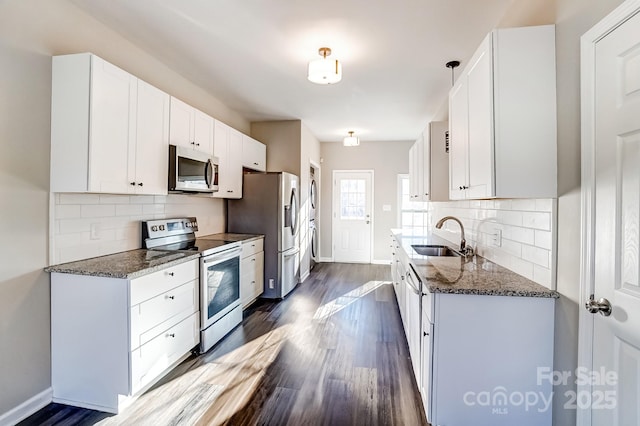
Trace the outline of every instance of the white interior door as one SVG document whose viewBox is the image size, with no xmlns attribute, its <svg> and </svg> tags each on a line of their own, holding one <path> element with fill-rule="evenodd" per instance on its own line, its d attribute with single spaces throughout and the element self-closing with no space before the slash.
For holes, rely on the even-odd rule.
<svg viewBox="0 0 640 426">
<path fill-rule="evenodd" d="M 593 385 L 589 405 L 592 425 L 640 425 L 640 411 L 638 407 L 640 399 L 640 14 L 638 14 L 595 43 L 594 106 L 595 120 L 594 175 L 595 179 L 593 245 L 593 291 L 595 300 L 591 302 L 593 324 L 593 370 L 612 373 L 604 383 Z M 612 308 L 609 316 L 605 310 L 608 304 Z M 578 398 L 578 405 L 586 403 Z"/>
<path fill-rule="evenodd" d="M 371 245 L 373 221 L 372 216 L 372 193 L 373 171 L 334 171 L 333 204 L 333 256 L 335 262 L 360 263 L 371 263 Z"/>
</svg>

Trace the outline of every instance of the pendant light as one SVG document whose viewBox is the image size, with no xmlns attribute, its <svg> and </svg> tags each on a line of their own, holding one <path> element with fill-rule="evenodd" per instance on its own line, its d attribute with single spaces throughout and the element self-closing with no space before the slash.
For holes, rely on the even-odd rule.
<svg viewBox="0 0 640 426">
<path fill-rule="evenodd" d="M 321 47 L 318 52 L 322 58 L 309 62 L 308 67 L 308 80 L 317 84 L 331 84 L 338 83 L 342 77 L 342 72 L 341 65 L 337 59 L 331 59 L 327 58 L 331 55 L 331 49 L 327 47 Z"/>
<path fill-rule="evenodd" d="M 356 146 L 360 144 L 359 138 L 355 136 L 354 135 L 354 131 L 350 131 L 348 132 L 349 136 L 344 138 L 343 141 L 343 145 L 347 147 Z"/>
</svg>

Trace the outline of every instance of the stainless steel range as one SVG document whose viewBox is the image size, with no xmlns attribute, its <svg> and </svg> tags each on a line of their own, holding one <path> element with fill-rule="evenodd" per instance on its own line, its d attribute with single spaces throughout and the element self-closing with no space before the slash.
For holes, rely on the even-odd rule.
<svg viewBox="0 0 640 426">
<path fill-rule="evenodd" d="M 200 294 L 201 332 L 200 353 L 207 351 L 242 321 L 242 310 L 240 300 L 240 265 L 241 243 L 237 242 L 196 238 L 195 233 L 198 229 L 196 217 L 189 218 L 166 219 L 147 221 L 142 221 L 142 234 L 143 246 L 148 249 L 174 251 L 195 251 L 200 253 Z"/>
</svg>

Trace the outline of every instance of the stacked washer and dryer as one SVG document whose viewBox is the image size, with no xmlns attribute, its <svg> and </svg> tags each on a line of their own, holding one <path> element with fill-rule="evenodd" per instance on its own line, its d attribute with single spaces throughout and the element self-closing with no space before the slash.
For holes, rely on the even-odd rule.
<svg viewBox="0 0 640 426">
<path fill-rule="evenodd" d="M 318 239 L 316 221 L 316 210 L 318 206 L 318 195 L 315 171 L 314 167 L 310 166 L 310 171 L 309 206 L 310 204 L 309 215 L 309 222 L 310 230 L 309 228 L 310 240 L 310 269 L 312 269 L 318 261 L 319 254 L 318 251 Z"/>
</svg>

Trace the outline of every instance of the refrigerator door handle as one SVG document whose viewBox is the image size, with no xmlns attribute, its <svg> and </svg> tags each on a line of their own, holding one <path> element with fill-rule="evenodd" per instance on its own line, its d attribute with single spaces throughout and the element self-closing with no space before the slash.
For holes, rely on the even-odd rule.
<svg viewBox="0 0 640 426">
<path fill-rule="evenodd" d="M 283 255 L 286 259 L 286 257 L 290 257 L 295 255 L 299 253 L 299 248 L 294 248 L 282 253 L 284 254 Z"/>
</svg>

